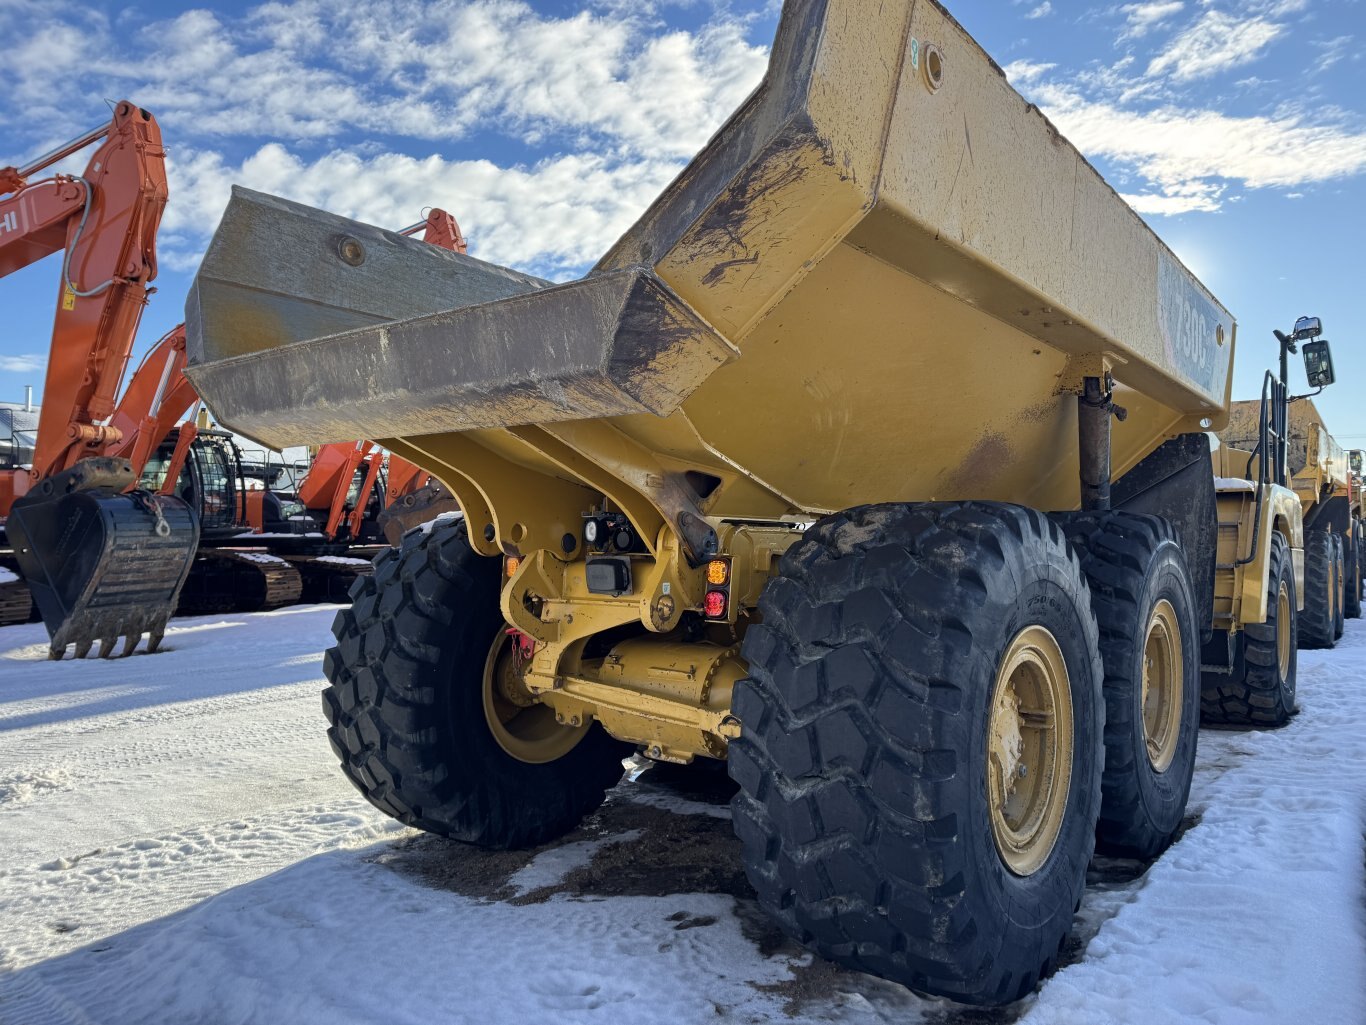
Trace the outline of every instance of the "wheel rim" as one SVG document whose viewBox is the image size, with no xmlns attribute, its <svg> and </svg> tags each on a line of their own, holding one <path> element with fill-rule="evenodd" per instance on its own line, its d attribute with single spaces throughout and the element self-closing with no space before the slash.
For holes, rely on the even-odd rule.
<svg viewBox="0 0 1366 1025">
<path fill-rule="evenodd" d="M 513 758 L 527 763 L 542 764 L 561 758 L 576 746 L 586 734 L 591 721 L 580 724 L 564 724 L 557 721 L 553 710 L 547 705 L 536 703 L 521 686 L 517 656 L 511 639 L 501 627 L 486 657 L 482 680 L 483 709 L 491 734 L 500 747 Z"/>
<path fill-rule="evenodd" d="M 1289 591 L 1286 583 L 1282 581 L 1278 591 L 1276 633 L 1279 677 L 1283 681 L 1288 677 L 1292 647 L 1291 628 L 1290 619 L 1291 615 Z"/>
<path fill-rule="evenodd" d="M 988 801 L 993 835 L 999 855 L 1010 872 L 1023 877 L 1033 874 L 1046 862 L 1060 834 L 1068 799 L 1073 755 L 1073 712 L 1069 677 L 1059 645 L 1050 631 L 1036 624 L 1020 631 L 1008 646 L 997 673 L 991 699 L 988 744 Z"/>
<path fill-rule="evenodd" d="M 1170 602 L 1164 599 L 1157 603 L 1150 619 L 1145 643 L 1142 688 L 1142 714 L 1147 757 L 1156 772 L 1164 772 L 1172 763 L 1179 741 L 1184 688 L 1184 667 L 1182 643 L 1177 614 Z"/>
</svg>

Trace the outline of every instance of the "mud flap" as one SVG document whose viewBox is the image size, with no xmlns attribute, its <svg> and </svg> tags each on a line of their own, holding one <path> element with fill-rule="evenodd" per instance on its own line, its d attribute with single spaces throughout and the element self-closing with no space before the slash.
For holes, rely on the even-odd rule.
<svg viewBox="0 0 1366 1025">
<path fill-rule="evenodd" d="M 432 520 L 439 516 L 460 513 L 459 503 L 442 483 L 434 478 L 415 491 L 399 498 L 378 514 L 376 522 L 389 546 L 398 547 L 404 534 L 410 529 Z"/>
<path fill-rule="evenodd" d="M 50 658 L 61 659 L 69 645 L 75 645 L 75 656 L 84 657 L 98 641 L 100 657 L 110 657 L 120 636 L 125 640 L 121 656 L 132 653 L 143 633 L 149 633 L 148 651 L 156 651 L 190 568 L 198 544 L 199 524 L 193 509 L 180 499 L 141 491 L 120 493 L 136 479 L 128 460 L 98 457 L 82 460 L 69 469 L 47 479 L 14 504 L 6 526 L 19 566 L 51 639 Z"/>
<path fill-rule="evenodd" d="M 1169 439 L 1112 484 L 1111 496 L 1113 509 L 1163 516 L 1172 524 L 1181 539 L 1194 591 L 1203 642 L 1210 642 L 1213 620 L 1213 600 L 1218 529 L 1218 515 L 1208 436 L 1202 433 L 1188 433 Z"/>
</svg>

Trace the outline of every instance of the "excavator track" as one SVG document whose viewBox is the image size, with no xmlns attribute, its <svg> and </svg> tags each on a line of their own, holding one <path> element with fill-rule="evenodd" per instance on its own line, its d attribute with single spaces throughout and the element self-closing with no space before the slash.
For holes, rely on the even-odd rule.
<svg viewBox="0 0 1366 1025">
<path fill-rule="evenodd" d="M 179 613 L 186 614 L 265 611 L 298 603 L 303 592 L 303 582 L 300 572 L 287 560 L 262 551 L 206 548 L 199 553 L 180 598 Z"/>
<path fill-rule="evenodd" d="M 345 603 L 350 601 L 350 590 L 357 578 L 371 575 L 373 567 L 369 559 L 346 556 L 292 556 L 289 561 L 298 570 L 303 582 L 301 601 L 308 603 Z"/>
<path fill-rule="evenodd" d="M 13 579 L 8 579 L 12 572 L 7 573 L 4 567 L 0 566 L 0 577 L 7 578 L 0 581 L 0 626 L 19 624 L 28 622 L 32 616 L 33 602 L 31 593 L 27 585 L 15 575 Z"/>
</svg>

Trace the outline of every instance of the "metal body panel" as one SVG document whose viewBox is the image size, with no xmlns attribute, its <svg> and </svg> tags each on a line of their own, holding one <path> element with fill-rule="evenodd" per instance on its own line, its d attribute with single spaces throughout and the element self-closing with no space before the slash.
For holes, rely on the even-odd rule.
<svg viewBox="0 0 1366 1025">
<path fill-rule="evenodd" d="M 1301 500 L 1294 490 L 1274 484 L 1260 485 L 1245 474 L 1250 462 L 1255 474 L 1256 464 L 1249 451 L 1221 444 L 1211 450 L 1211 459 L 1218 506 L 1217 562 L 1214 583 L 1214 626 L 1233 633 L 1246 625 L 1265 622 L 1269 599 L 1270 540 L 1273 530 L 1282 532 L 1290 550 L 1296 585 L 1296 608 L 1304 608 L 1304 521 Z"/>
</svg>

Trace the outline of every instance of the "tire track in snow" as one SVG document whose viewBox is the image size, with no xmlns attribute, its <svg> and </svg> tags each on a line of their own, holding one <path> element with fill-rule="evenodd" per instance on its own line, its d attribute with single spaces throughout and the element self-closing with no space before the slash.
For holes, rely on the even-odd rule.
<svg viewBox="0 0 1366 1025">
<path fill-rule="evenodd" d="M 0 974 L 91 943 L 152 918 L 161 917 L 316 854 L 360 846 L 405 828 L 377 813 L 361 797 L 272 809 L 269 814 L 232 819 L 66 854 L 39 864 L 0 869 L 0 915 L 8 923 L 0 938 Z"/>
</svg>

